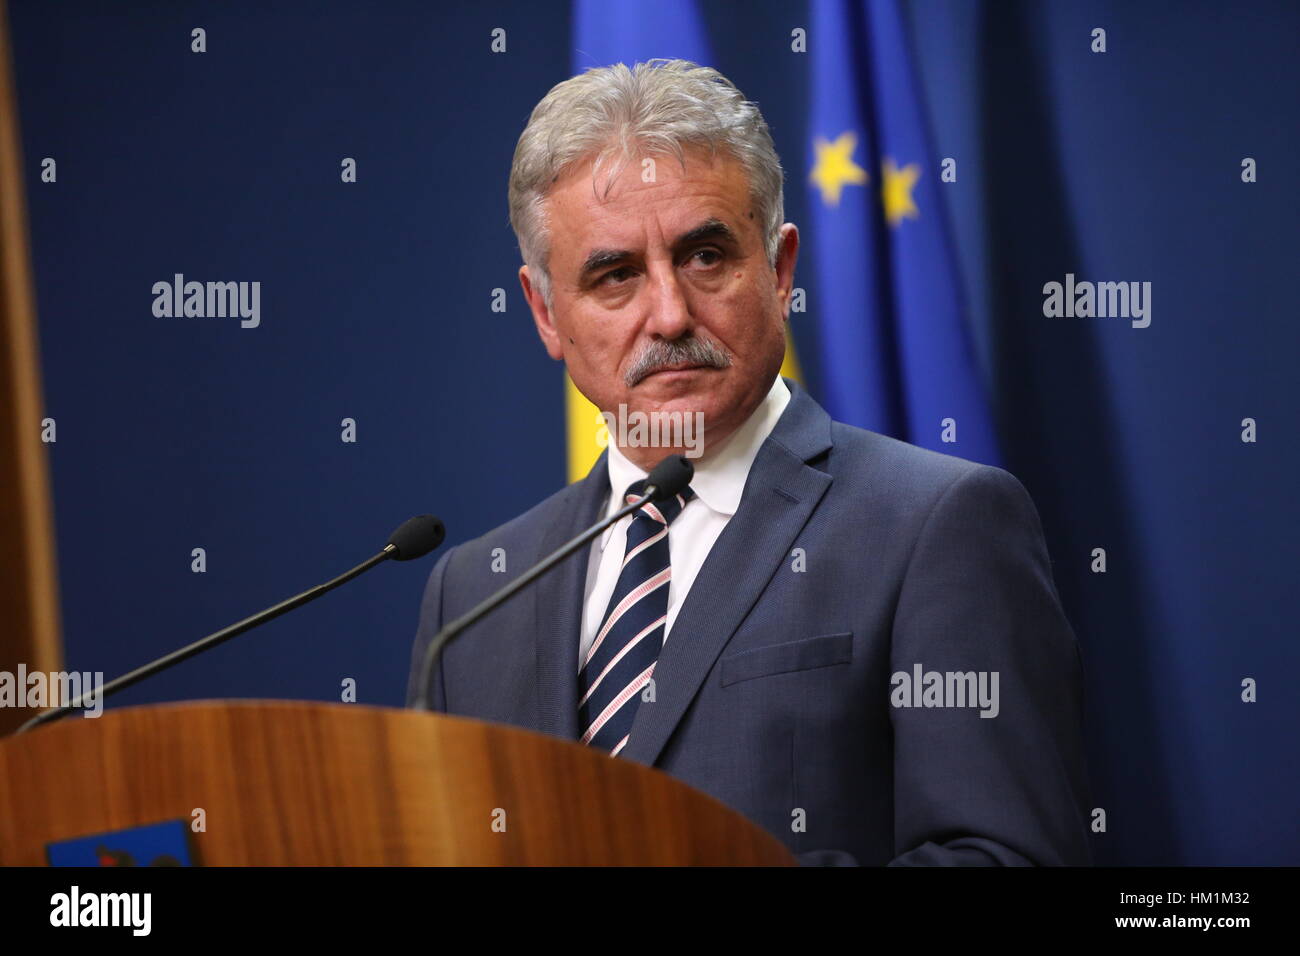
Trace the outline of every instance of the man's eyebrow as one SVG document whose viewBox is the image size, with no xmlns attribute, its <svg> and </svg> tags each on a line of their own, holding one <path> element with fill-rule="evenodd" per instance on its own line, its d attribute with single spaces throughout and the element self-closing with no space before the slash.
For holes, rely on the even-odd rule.
<svg viewBox="0 0 1300 956">
<path fill-rule="evenodd" d="M 715 218 L 707 220 L 677 237 L 673 244 L 673 249 L 679 249 L 685 246 L 709 239 L 721 240 L 738 244 L 738 240 L 733 230 L 724 221 Z M 586 257 L 580 269 L 579 276 L 583 279 L 602 269 L 616 264 L 633 256 L 633 252 L 629 250 L 607 249 L 595 249 Z"/>
<path fill-rule="evenodd" d="M 596 249 L 587 256 L 583 263 L 579 274 L 580 278 L 585 278 L 593 273 L 623 260 L 631 256 L 632 252 L 628 250 Z"/>
<path fill-rule="evenodd" d="M 708 239 L 719 239 L 738 244 L 738 240 L 730 227 L 723 221 L 713 218 L 680 235 L 673 244 L 674 248 L 680 248 L 686 245 Z"/>
</svg>

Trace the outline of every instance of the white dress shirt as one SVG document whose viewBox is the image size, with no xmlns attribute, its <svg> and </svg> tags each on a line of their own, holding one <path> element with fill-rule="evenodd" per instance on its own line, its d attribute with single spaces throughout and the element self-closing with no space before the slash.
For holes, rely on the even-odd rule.
<svg viewBox="0 0 1300 956">
<path fill-rule="evenodd" d="M 672 570 L 669 585 L 665 641 L 676 616 L 713 545 L 738 508 L 750 469 L 760 448 L 776 424 L 792 396 L 779 374 L 766 396 L 748 419 L 714 452 L 692 463 L 696 468 L 690 485 L 696 496 L 669 526 L 669 544 Z M 600 626 L 617 581 L 625 553 L 627 529 L 634 518 L 630 515 L 617 522 L 592 543 L 587 572 L 579 661 L 580 670 Z M 609 498 L 605 517 L 622 507 L 622 496 L 630 485 L 649 474 L 628 460 L 611 438 L 608 448 Z"/>
</svg>

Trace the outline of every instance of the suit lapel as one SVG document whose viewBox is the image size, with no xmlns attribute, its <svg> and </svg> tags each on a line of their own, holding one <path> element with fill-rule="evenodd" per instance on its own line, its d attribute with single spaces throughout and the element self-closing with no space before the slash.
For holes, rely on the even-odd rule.
<svg viewBox="0 0 1300 956">
<path fill-rule="evenodd" d="M 578 656 L 583 605 L 590 548 L 589 544 L 559 565 L 528 589 L 534 600 L 539 724 L 540 732 L 572 740 L 579 739 L 577 698 Z M 562 511 L 544 533 L 534 563 L 551 553 L 599 519 L 608 489 L 607 453 L 603 453 L 586 478 L 572 486 Z"/>
<path fill-rule="evenodd" d="M 654 671 L 656 702 L 639 705 L 629 742 L 620 756 L 652 766 L 723 649 L 788 554 L 796 538 L 831 483 L 831 475 L 806 463 L 831 447 L 829 416 L 800 386 L 787 380 L 793 395 L 777 425 L 761 447 L 748 476 L 739 507 L 711 549 L 673 625 Z M 575 604 L 581 608 L 581 592 Z"/>
</svg>

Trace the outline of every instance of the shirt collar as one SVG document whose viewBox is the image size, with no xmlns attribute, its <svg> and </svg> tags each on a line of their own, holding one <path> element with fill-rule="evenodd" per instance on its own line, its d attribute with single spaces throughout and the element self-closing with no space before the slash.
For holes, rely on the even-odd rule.
<svg viewBox="0 0 1300 956">
<path fill-rule="evenodd" d="M 698 461 L 692 460 L 695 470 L 690 486 L 700 500 L 713 511 L 729 516 L 734 515 L 739 505 L 750 469 L 763 443 L 771 433 L 790 400 L 791 393 L 779 374 L 763 400 L 750 416 L 724 443 L 716 452 Z M 630 462 L 611 439 L 608 445 L 608 470 L 611 491 L 606 515 L 611 514 L 622 506 L 621 496 L 632 483 L 647 477 L 648 473 Z M 602 538 L 602 550 L 612 528 Z"/>
</svg>

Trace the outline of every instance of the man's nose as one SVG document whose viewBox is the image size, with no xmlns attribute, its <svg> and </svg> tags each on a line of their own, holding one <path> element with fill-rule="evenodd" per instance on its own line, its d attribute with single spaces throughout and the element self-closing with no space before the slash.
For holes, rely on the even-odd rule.
<svg viewBox="0 0 1300 956">
<path fill-rule="evenodd" d="M 646 305 L 649 313 L 646 324 L 646 332 L 670 341 L 677 339 L 693 329 L 695 321 L 691 313 L 686 291 L 675 268 L 669 264 L 650 271 L 647 284 L 648 301 Z"/>
</svg>

